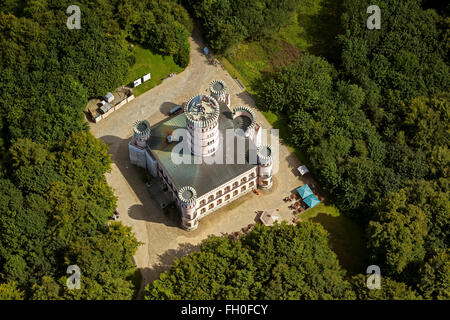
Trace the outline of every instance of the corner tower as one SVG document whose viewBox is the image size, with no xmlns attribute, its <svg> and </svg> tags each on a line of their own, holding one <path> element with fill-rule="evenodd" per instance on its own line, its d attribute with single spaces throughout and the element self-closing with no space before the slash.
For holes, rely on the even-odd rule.
<svg viewBox="0 0 450 320">
<path fill-rule="evenodd" d="M 272 150 L 270 145 L 264 145 L 259 147 L 257 151 L 258 171 L 258 183 L 259 187 L 263 189 L 267 189 L 271 188 L 272 184 L 272 169 L 273 163 Z"/>
<path fill-rule="evenodd" d="M 254 111 L 248 106 L 238 106 L 233 109 L 233 120 L 235 129 L 240 129 L 244 131 L 245 137 L 250 138 L 257 147 L 261 146 L 261 127 L 256 121 L 256 117 Z"/>
<path fill-rule="evenodd" d="M 146 142 L 150 136 L 151 133 L 150 126 L 149 122 L 147 120 L 144 120 L 140 121 L 136 121 L 133 127 L 134 136 L 135 142 L 138 147 L 145 148 L 146 146 Z"/>
<path fill-rule="evenodd" d="M 180 206 L 182 214 L 182 227 L 190 231 L 195 230 L 198 226 L 198 219 L 196 210 L 197 202 L 197 192 L 193 187 L 189 186 L 183 186 L 178 192 L 178 197 L 180 202 Z"/>
<path fill-rule="evenodd" d="M 133 128 L 133 135 L 131 139 L 128 144 L 130 162 L 133 164 L 143 168 L 147 168 L 146 153 L 146 143 L 149 138 L 151 133 L 150 129 L 150 125 L 148 121 L 144 120 L 142 121 L 138 121 L 134 123 Z"/>
<path fill-rule="evenodd" d="M 210 83 L 210 88 L 211 96 L 217 100 L 223 102 L 226 100 L 227 88 L 225 84 L 222 80 L 215 80 Z"/>
</svg>

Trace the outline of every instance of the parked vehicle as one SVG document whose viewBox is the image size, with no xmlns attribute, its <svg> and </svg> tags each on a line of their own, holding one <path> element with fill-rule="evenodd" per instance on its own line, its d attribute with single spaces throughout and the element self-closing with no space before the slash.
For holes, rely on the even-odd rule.
<svg viewBox="0 0 450 320">
<path fill-rule="evenodd" d="M 169 115 L 174 115 L 181 111 L 182 107 L 181 105 L 178 105 L 174 107 L 169 111 Z"/>
</svg>

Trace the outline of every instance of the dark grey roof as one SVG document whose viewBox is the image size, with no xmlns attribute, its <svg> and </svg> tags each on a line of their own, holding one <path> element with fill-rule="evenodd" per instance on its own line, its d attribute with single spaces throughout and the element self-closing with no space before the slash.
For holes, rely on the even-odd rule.
<svg viewBox="0 0 450 320">
<path fill-rule="evenodd" d="M 148 121 L 146 120 L 142 120 L 144 121 L 137 121 L 134 125 L 133 129 L 134 133 L 134 135 L 140 137 L 144 137 L 150 135 L 150 125 Z"/>
<path fill-rule="evenodd" d="M 244 132 L 248 129 L 252 122 L 253 121 L 249 118 L 245 116 L 238 116 L 233 120 L 234 126 L 236 129 L 239 128 L 243 130 Z"/>
<path fill-rule="evenodd" d="M 195 165 L 193 156 L 189 155 L 191 162 L 188 164 L 174 164 L 171 159 L 171 153 L 172 149 L 178 142 L 167 143 L 167 136 L 173 132 L 176 128 L 186 128 L 186 119 L 183 113 L 162 123 L 152 128 L 152 133 L 147 143 L 152 152 L 166 171 L 178 190 L 185 186 L 192 186 L 196 190 L 198 198 L 199 197 L 220 186 L 237 176 L 250 170 L 256 166 L 256 147 L 251 140 L 245 139 L 245 159 L 239 163 L 237 158 L 238 138 L 242 144 L 241 138 L 233 137 L 234 141 L 233 146 L 234 150 L 229 150 L 230 146 L 227 146 L 225 130 L 235 128 L 231 110 L 224 103 L 220 103 L 219 129 L 223 137 L 219 144 L 219 150 L 223 150 L 223 164 L 208 164 L 204 163 Z M 226 156 L 234 154 L 234 160 L 232 164 L 226 164 Z"/>
<path fill-rule="evenodd" d="M 185 199 L 191 199 L 194 195 L 192 191 L 188 189 L 184 190 L 184 191 L 182 195 Z"/>
<path fill-rule="evenodd" d="M 108 92 L 105 96 L 106 99 L 108 99 L 112 97 L 114 97 L 112 93 L 110 92 Z"/>
<path fill-rule="evenodd" d="M 105 103 L 104 105 L 100 107 L 100 110 L 104 113 L 108 112 L 112 107 L 109 103 Z"/>
<path fill-rule="evenodd" d="M 218 92 L 224 89 L 224 85 L 220 82 L 215 82 L 213 85 L 213 89 Z"/>
</svg>

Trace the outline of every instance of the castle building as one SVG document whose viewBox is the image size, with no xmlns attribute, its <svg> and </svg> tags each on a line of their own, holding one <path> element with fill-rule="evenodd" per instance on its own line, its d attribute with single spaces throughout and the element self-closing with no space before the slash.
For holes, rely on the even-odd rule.
<svg viewBox="0 0 450 320">
<path fill-rule="evenodd" d="M 211 95 L 199 94 L 189 99 L 184 106 L 184 112 L 151 128 L 149 122 L 145 120 L 136 122 L 133 127 L 133 136 L 128 144 L 131 163 L 147 169 L 152 176 L 161 178 L 172 198 L 180 209 L 182 225 L 186 230 L 195 230 L 202 218 L 257 188 L 270 188 L 272 184 L 272 148 L 268 145 L 261 145 L 261 136 L 262 128 L 256 121 L 255 113 L 249 106 L 240 106 L 230 109 L 230 96 L 226 91 L 226 86 L 223 81 L 217 80 L 211 83 L 210 88 Z M 174 161 L 174 155 L 179 155 L 178 144 L 184 145 L 183 162 Z M 177 138 L 177 130 L 182 128 L 185 135 Z"/>
</svg>

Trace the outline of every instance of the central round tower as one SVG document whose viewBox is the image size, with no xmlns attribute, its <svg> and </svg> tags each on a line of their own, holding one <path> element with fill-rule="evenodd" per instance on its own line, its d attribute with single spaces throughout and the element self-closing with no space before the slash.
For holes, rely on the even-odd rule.
<svg viewBox="0 0 450 320">
<path fill-rule="evenodd" d="M 207 95 L 200 94 L 193 97 L 185 104 L 184 111 L 186 118 L 186 126 L 190 135 L 190 139 L 189 143 L 192 155 L 204 157 L 212 156 L 218 148 L 219 142 L 219 120 L 220 109 L 219 104 L 215 98 Z"/>
</svg>

